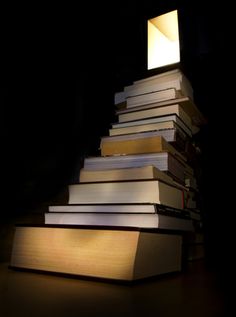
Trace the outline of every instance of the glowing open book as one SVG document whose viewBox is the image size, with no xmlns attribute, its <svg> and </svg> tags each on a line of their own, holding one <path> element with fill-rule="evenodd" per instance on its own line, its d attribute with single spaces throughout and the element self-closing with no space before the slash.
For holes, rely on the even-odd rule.
<svg viewBox="0 0 236 317">
<path fill-rule="evenodd" d="M 179 11 L 175 10 L 164 14 L 148 20 L 147 32 L 148 48 L 147 46 L 148 54 L 148 69 L 151 69 L 169 65 L 171 64 L 178 63 L 180 60 L 179 30 L 178 23 L 178 12 Z"/>
</svg>

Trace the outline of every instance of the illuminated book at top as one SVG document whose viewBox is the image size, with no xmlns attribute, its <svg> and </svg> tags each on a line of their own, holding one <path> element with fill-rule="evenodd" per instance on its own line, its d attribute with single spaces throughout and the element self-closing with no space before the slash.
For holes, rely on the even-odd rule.
<svg viewBox="0 0 236 317">
<path fill-rule="evenodd" d="M 148 20 L 147 33 L 148 48 L 147 46 L 148 53 L 148 70 L 165 66 L 173 64 L 180 62 L 180 50 L 179 37 L 178 16 L 178 12 L 179 11 L 175 10 L 164 14 Z"/>
</svg>

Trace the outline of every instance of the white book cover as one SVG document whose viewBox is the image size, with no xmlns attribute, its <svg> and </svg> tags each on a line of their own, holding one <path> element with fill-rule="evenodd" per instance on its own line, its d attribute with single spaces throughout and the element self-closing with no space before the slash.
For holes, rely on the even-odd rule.
<svg viewBox="0 0 236 317">
<path fill-rule="evenodd" d="M 136 180 L 134 181 L 103 182 L 91 183 L 81 183 L 69 185 L 69 204 L 113 204 L 144 203 L 156 203 L 179 209 L 183 209 L 183 194 L 182 189 L 170 185 L 159 180 Z"/>
<path fill-rule="evenodd" d="M 188 219 L 171 216 L 168 216 L 160 214 L 123 214 L 115 213 L 111 214 L 103 213 L 105 214 L 91 213 L 55 213 L 45 213 L 45 224 L 71 225 L 100 226 L 125 227 L 148 228 L 154 228 L 172 230 L 193 231 L 193 224 L 191 219 Z"/>
<path fill-rule="evenodd" d="M 76 205 L 68 204 L 66 205 L 52 205 L 48 207 L 48 211 L 50 212 L 54 212 L 61 213 L 59 212 L 82 213 L 154 213 L 156 212 L 156 208 L 154 204 L 96 204 Z"/>
</svg>

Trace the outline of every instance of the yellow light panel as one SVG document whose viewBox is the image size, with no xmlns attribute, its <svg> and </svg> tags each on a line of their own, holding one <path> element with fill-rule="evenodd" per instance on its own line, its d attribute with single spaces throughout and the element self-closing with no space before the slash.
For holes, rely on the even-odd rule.
<svg viewBox="0 0 236 317">
<path fill-rule="evenodd" d="M 178 14 L 177 10 L 175 10 L 170 12 L 156 17 L 149 20 L 148 21 L 147 35 L 148 39 L 148 69 L 152 69 L 176 63 L 180 61 L 179 31 L 178 24 Z"/>
</svg>

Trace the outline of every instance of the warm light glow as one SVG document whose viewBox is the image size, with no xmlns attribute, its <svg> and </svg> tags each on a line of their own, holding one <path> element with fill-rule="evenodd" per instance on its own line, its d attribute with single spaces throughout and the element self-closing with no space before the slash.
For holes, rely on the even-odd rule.
<svg viewBox="0 0 236 317">
<path fill-rule="evenodd" d="M 178 21 L 178 14 L 177 10 L 175 10 L 170 12 L 149 20 L 148 21 L 148 69 L 151 69 L 179 62 L 180 60 L 179 36 Z"/>
</svg>

